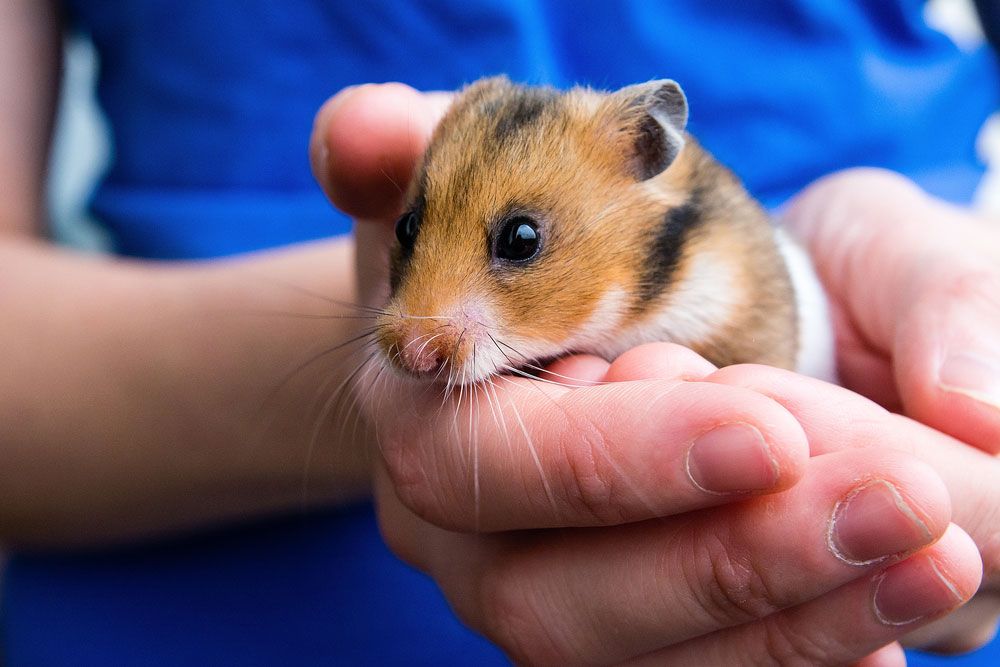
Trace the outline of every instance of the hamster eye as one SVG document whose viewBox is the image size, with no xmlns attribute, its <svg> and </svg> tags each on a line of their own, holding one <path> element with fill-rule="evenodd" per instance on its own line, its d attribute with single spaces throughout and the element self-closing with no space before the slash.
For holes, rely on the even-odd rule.
<svg viewBox="0 0 1000 667">
<path fill-rule="evenodd" d="M 397 221 L 395 227 L 395 234 L 403 249 L 407 251 L 412 250 L 418 232 L 419 220 L 415 212 L 409 211 L 401 216 Z"/>
<path fill-rule="evenodd" d="M 516 262 L 524 262 L 536 256 L 539 250 L 541 239 L 537 223 L 529 217 L 523 216 L 518 216 L 510 219 L 505 222 L 497 238 L 495 254 L 498 258 Z"/>
</svg>

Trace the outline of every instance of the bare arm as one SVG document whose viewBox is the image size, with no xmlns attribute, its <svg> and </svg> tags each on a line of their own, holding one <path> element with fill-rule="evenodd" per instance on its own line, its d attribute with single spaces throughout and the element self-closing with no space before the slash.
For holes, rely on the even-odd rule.
<svg viewBox="0 0 1000 667">
<path fill-rule="evenodd" d="M 0 130 L 0 191 L 2 198 L 0 205 L 0 233 L 36 234 L 40 231 L 43 212 L 44 175 L 57 91 L 61 45 L 60 21 L 53 2 L 42 0 L 3 0 L 0 5 Z"/>
<path fill-rule="evenodd" d="M 309 291 L 342 301 L 353 301 L 353 245 L 345 240 L 215 265 L 144 264 L 78 256 L 49 247 L 36 238 L 43 228 L 42 196 L 60 47 L 59 20 L 52 5 L 36 0 L 0 1 L 0 178 L 0 444 L 0 542 L 33 546 L 90 543 L 186 529 L 216 521 L 299 508 L 305 492 L 312 501 L 338 502 L 368 493 L 368 473 L 361 429 L 337 427 L 320 410 L 352 367 L 344 357 L 331 352 L 284 382 L 284 378 L 309 356 L 350 338 L 358 320 L 325 318 L 354 312 L 305 293 Z"/>
<path fill-rule="evenodd" d="M 83 258 L 26 245 L 6 244 L 0 251 L 0 360 L 5 370 L 0 376 L 0 469 L 5 470 L 0 490 L 0 538 L 37 544 L 87 542 L 130 537 L 266 512 L 299 508 L 305 491 L 314 502 L 356 498 L 368 489 L 364 447 L 347 442 L 358 430 L 338 427 L 318 412 L 353 366 L 334 352 L 282 382 L 304 360 L 351 337 L 354 321 L 324 317 L 341 311 L 326 301 L 294 291 L 289 285 L 342 298 L 350 296 L 351 243 L 343 241 L 217 266 L 160 268 Z M 323 424 L 313 439 L 314 424 Z"/>
</svg>

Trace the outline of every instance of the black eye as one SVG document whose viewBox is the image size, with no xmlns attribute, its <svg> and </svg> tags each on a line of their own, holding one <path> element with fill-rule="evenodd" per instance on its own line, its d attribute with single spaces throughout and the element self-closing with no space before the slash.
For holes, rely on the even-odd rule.
<svg viewBox="0 0 1000 667">
<path fill-rule="evenodd" d="M 506 221 L 501 229 L 497 239 L 495 255 L 499 258 L 517 262 L 523 262 L 532 258 L 538 253 L 541 239 L 537 223 L 529 217 L 523 216 L 517 216 Z"/>
<path fill-rule="evenodd" d="M 412 250 L 417 235 L 419 224 L 419 218 L 415 212 L 410 211 L 403 214 L 397 221 L 395 227 L 395 234 L 403 249 L 407 251 Z"/>
</svg>

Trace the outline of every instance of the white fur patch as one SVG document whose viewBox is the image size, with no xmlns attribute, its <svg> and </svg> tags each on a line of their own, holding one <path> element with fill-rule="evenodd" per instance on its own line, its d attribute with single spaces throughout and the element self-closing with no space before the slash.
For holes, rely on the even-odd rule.
<svg viewBox="0 0 1000 667">
<path fill-rule="evenodd" d="M 725 258 L 707 250 L 698 253 L 688 262 L 686 272 L 682 279 L 674 285 L 668 303 L 654 316 L 623 332 L 605 351 L 611 359 L 639 344 L 659 341 L 676 343 L 689 346 L 710 339 L 730 320 L 735 309 L 746 302 L 745 292 L 729 262 Z"/>
<path fill-rule="evenodd" d="M 599 352 L 608 338 L 618 330 L 628 301 L 626 292 L 620 286 L 615 285 L 608 288 L 598 302 L 587 321 L 581 326 L 579 330 L 562 343 L 561 347 L 566 350 L 587 351 Z"/>
<path fill-rule="evenodd" d="M 796 298 L 799 329 L 799 348 L 795 369 L 800 373 L 831 382 L 837 382 L 834 335 L 828 300 L 808 255 L 787 233 L 777 228 L 775 232 L 776 241 L 788 268 Z"/>
</svg>

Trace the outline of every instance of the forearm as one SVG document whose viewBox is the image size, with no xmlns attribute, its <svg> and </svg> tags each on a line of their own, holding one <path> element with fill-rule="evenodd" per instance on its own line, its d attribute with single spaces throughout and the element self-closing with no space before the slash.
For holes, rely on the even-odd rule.
<svg viewBox="0 0 1000 667">
<path fill-rule="evenodd" d="M 354 366 L 341 353 L 331 353 L 282 382 L 297 365 L 319 351 L 351 338 L 359 320 L 300 317 L 296 315 L 354 315 L 304 291 L 352 301 L 351 243 L 338 242 L 215 265 L 153 266 L 79 257 L 26 243 L 0 245 L 0 362 L 6 371 L 0 376 L 0 469 L 5 470 L 0 492 L 0 540 L 38 545 L 97 542 L 189 528 L 220 520 L 299 507 L 305 491 L 312 500 L 344 501 L 367 492 L 364 428 L 344 428 L 345 415 L 319 415 L 320 409 Z"/>
<path fill-rule="evenodd" d="M 58 87 L 61 49 L 61 27 L 58 13 L 53 0 L 0 0 L 0 92 L 0 190 L 0 233 L 32 234 L 40 231 L 44 220 L 43 203 L 45 171 Z"/>
</svg>

